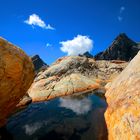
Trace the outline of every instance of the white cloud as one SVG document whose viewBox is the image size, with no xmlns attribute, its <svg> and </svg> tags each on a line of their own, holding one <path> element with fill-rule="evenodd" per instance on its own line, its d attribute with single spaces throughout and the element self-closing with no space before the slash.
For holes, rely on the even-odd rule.
<svg viewBox="0 0 140 140">
<path fill-rule="evenodd" d="M 87 51 L 91 52 L 90 51 L 92 50 L 93 46 L 93 41 L 87 36 L 77 35 L 77 36 L 76 38 L 75 36 L 73 40 L 69 40 L 60 42 L 61 46 L 62 45 L 60 49 L 61 49 L 61 51 L 68 54 L 69 55 L 76 55 L 85 53 Z"/>
<path fill-rule="evenodd" d="M 86 98 L 78 100 L 79 99 L 69 98 L 60 98 L 60 107 L 64 107 L 71 110 L 77 114 L 77 115 L 84 114 L 91 110 L 92 103 L 91 100 L 90 100 Z"/>
<path fill-rule="evenodd" d="M 38 26 L 42 28 L 47 29 L 54 30 L 54 29 L 50 24 L 46 25 L 46 24 L 38 15 L 34 14 L 30 15 L 28 19 L 24 21 L 26 24 L 34 26 Z"/>
<path fill-rule="evenodd" d="M 46 27 L 46 29 L 55 30 L 54 26 L 53 28 L 49 23 Z"/>
<path fill-rule="evenodd" d="M 46 44 L 47 47 L 51 47 L 53 45 L 49 43 Z"/>
</svg>

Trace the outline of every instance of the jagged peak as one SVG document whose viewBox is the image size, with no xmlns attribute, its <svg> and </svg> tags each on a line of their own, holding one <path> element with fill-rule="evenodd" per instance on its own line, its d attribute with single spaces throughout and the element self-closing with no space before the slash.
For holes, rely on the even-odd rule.
<svg viewBox="0 0 140 140">
<path fill-rule="evenodd" d="M 39 71 L 41 68 L 48 67 L 48 65 L 42 60 L 38 54 L 34 55 L 31 57 L 31 58 L 35 68 L 35 71 Z"/>
<path fill-rule="evenodd" d="M 115 38 L 114 42 L 117 41 L 124 41 L 130 43 L 136 44 L 136 42 L 135 42 L 126 35 L 126 33 L 121 33 Z"/>
<path fill-rule="evenodd" d="M 80 54 L 79 56 L 84 56 L 88 58 L 93 58 L 93 57 L 92 53 L 91 55 L 88 51 L 82 54 L 83 55 Z"/>
<path fill-rule="evenodd" d="M 111 44 L 105 51 L 101 52 L 96 55 L 95 54 L 95 59 L 97 60 L 101 59 L 100 60 L 106 59 L 104 60 L 123 60 L 128 61 L 130 60 L 136 55 L 140 48 L 137 43 L 132 40 L 124 33 L 120 33 L 114 40 Z"/>
</svg>

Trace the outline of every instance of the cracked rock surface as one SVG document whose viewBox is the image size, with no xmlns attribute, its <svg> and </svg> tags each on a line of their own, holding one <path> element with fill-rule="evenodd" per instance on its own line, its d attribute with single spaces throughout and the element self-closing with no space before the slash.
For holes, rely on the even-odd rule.
<svg viewBox="0 0 140 140">
<path fill-rule="evenodd" d="M 108 106 L 108 107 L 105 114 L 105 119 L 107 124 L 108 132 L 108 139 L 111 140 L 135 140 L 139 140 L 140 138 L 140 51 L 133 59 L 120 75 L 111 83 L 107 86 L 107 91 L 105 95 L 107 100 Z"/>
<path fill-rule="evenodd" d="M 33 65 L 29 57 L 19 48 L 13 45 L 2 38 L 0 38 L 0 127 L 5 124 L 6 120 L 6 119 L 15 108 L 20 99 L 26 92 L 30 86 L 34 78 Z"/>
<path fill-rule="evenodd" d="M 42 101 L 51 99 L 57 97 L 71 94 L 81 92 L 86 92 L 88 91 L 102 88 L 102 85 L 107 82 L 111 80 L 115 77 L 126 67 L 127 63 L 123 61 L 106 61 L 102 60 L 96 61 L 92 58 L 90 58 L 79 56 L 66 56 L 68 57 L 63 57 L 59 59 L 54 63 L 46 70 L 42 72 L 38 73 L 38 74 L 28 92 L 29 96 L 31 97 L 33 102 L 38 101 Z"/>
</svg>

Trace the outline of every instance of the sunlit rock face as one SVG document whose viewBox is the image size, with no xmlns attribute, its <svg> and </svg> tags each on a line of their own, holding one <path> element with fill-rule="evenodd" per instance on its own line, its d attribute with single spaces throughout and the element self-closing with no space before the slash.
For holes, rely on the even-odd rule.
<svg viewBox="0 0 140 140">
<path fill-rule="evenodd" d="M 111 140 L 130 140 L 134 139 L 136 140 L 140 139 L 140 52 L 139 52 L 130 63 L 126 68 L 113 82 L 108 85 L 108 89 L 105 95 L 107 100 L 108 106 L 107 110 L 105 114 L 105 117 L 108 129 L 108 139 Z"/>
<path fill-rule="evenodd" d="M 102 60 L 100 61 L 96 61 L 92 58 L 88 58 L 84 56 L 66 56 L 68 57 L 63 57 L 59 59 L 48 68 L 44 71 L 39 73 L 38 74 L 35 79 L 34 82 L 28 92 L 29 96 L 31 97 L 33 102 L 38 101 L 42 101 L 51 99 L 56 97 L 68 95 L 75 93 L 81 92 L 85 92 L 102 88 L 102 85 L 113 79 L 115 77 L 126 67 L 127 63 L 123 61 L 117 62 L 119 61 L 106 61 Z"/>
<path fill-rule="evenodd" d="M 25 95 L 21 98 L 19 102 L 16 106 L 18 108 L 25 106 L 31 103 L 32 101 L 31 97 L 27 94 Z"/>
<path fill-rule="evenodd" d="M 0 38 L 0 127 L 5 124 L 6 120 L 6 119 L 9 115 L 14 109 L 19 100 L 26 92 L 30 86 L 33 80 L 34 76 L 33 65 L 29 57 L 19 48 L 18 48 L 5 40 L 2 38 Z"/>
</svg>

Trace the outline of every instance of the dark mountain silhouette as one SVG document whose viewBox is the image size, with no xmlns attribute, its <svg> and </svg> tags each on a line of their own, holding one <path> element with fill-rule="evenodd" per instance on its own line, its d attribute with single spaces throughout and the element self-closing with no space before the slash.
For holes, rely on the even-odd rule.
<svg viewBox="0 0 140 140">
<path fill-rule="evenodd" d="M 128 61 L 132 59 L 133 59 L 133 57 L 137 54 L 140 49 L 140 44 L 139 44 L 135 42 L 129 38 L 127 36 L 125 33 L 120 33 L 122 34 L 119 34 L 113 42 L 105 51 L 101 52 L 96 55 L 95 54 L 95 59 L 98 60 L 121 60 Z"/>
<path fill-rule="evenodd" d="M 89 52 L 85 52 L 85 53 L 81 55 L 82 54 L 78 55 L 81 56 L 84 57 L 82 56 L 89 58 L 93 58 L 93 54 L 92 56 Z"/>
<path fill-rule="evenodd" d="M 37 72 L 44 68 L 47 68 L 49 66 L 38 56 L 40 55 L 35 55 L 31 57 L 32 61 L 34 65 L 35 71 Z"/>
</svg>

